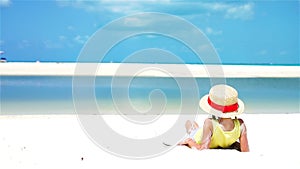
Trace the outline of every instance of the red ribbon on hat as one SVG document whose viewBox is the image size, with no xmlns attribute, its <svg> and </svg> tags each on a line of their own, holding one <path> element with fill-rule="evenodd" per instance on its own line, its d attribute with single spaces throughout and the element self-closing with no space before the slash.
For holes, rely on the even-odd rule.
<svg viewBox="0 0 300 169">
<path fill-rule="evenodd" d="M 211 107 L 215 109 L 223 112 L 224 113 L 233 112 L 237 110 L 239 106 L 238 103 L 233 104 L 231 105 L 225 106 L 217 104 L 212 101 L 211 100 L 209 96 L 208 99 L 208 103 Z"/>
</svg>

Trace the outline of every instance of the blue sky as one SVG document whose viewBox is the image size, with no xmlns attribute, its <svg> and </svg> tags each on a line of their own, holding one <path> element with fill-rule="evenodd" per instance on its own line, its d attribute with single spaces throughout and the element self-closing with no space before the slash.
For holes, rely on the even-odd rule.
<svg viewBox="0 0 300 169">
<path fill-rule="evenodd" d="M 132 1 L 111 1 L 107 0 L 89 1 L 76 0 L 72 1 L 42 1 L 0 0 L 1 17 L 0 50 L 6 52 L 0 57 L 6 57 L 8 61 L 33 61 L 76 62 L 79 54 L 85 43 L 95 32 L 116 19 L 141 12 L 161 12 L 182 17 L 196 26 L 207 36 L 216 49 L 222 63 L 229 64 L 300 64 L 299 53 L 299 15 L 300 1 L 204 1 L 188 0 L 184 1 L 162 0 Z M 202 63 L 191 51 L 178 41 L 159 36 L 142 36 L 129 39 L 117 45 L 104 57 L 103 62 L 122 62 L 128 56 L 137 51 L 152 48 L 157 48 L 169 51 L 178 56 L 186 63 Z M 152 62 L 149 58 L 144 62 Z"/>
</svg>

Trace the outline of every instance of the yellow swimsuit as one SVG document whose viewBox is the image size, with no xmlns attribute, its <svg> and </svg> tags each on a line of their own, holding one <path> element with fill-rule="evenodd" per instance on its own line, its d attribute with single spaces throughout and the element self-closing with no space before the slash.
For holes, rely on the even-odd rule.
<svg viewBox="0 0 300 169">
<path fill-rule="evenodd" d="M 235 126 L 233 130 L 229 131 L 223 131 L 223 130 L 219 124 L 218 121 L 213 119 L 212 121 L 213 125 L 213 133 L 211 139 L 210 148 L 214 148 L 221 147 L 225 148 L 230 146 L 239 139 L 240 135 L 240 123 L 238 119 L 234 119 L 234 124 Z M 193 137 L 193 138 L 197 144 L 201 144 L 203 130 L 202 128 L 198 130 Z"/>
</svg>

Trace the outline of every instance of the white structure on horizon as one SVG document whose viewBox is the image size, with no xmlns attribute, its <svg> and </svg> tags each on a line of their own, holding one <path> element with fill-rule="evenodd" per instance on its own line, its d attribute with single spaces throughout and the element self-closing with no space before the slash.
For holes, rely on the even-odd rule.
<svg viewBox="0 0 300 169">
<path fill-rule="evenodd" d="M 5 57 L 1 57 L 0 62 L 0 63 L 4 63 L 7 62 L 6 58 Z M 4 54 L 5 52 L 0 50 L 0 55 Z"/>
</svg>

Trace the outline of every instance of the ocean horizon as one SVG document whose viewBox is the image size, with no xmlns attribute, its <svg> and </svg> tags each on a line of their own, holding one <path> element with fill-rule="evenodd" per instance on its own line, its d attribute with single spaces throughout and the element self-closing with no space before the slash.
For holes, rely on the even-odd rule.
<svg viewBox="0 0 300 169">
<path fill-rule="evenodd" d="M 73 64 L 80 63 L 97 63 L 99 64 L 104 63 L 108 64 L 107 63 L 126 64 L 162 64 L 180 64 L 185 65 L 183 64 L 194 65 L 210 65 L 208 64 L 215 65 L 239 65 L 244 66 L 242 65 L 249 66 L 247 65 L 254 66 L 300 66 L 300 63 L 297 64 L 297 63 L 275 63 L 214 63 L 188 62 L 184 63 L 180 62 L 181 63 L 161 62 L 144 62 L 146 61 L 140 62 L 117 62 L 113 61 L 107 62 L 109 61 L 99 62 L 93 62 L 75 61 L 47 61 L 35 60 L 31 60 L 29 61 L 26 60 L 22 61 L 7 61 L 4 63 L 57 63 L 55 64 L 64 63 L 75 63 Z M 1 64 L 3 64 L 2 62 Z"/>
</svg>

